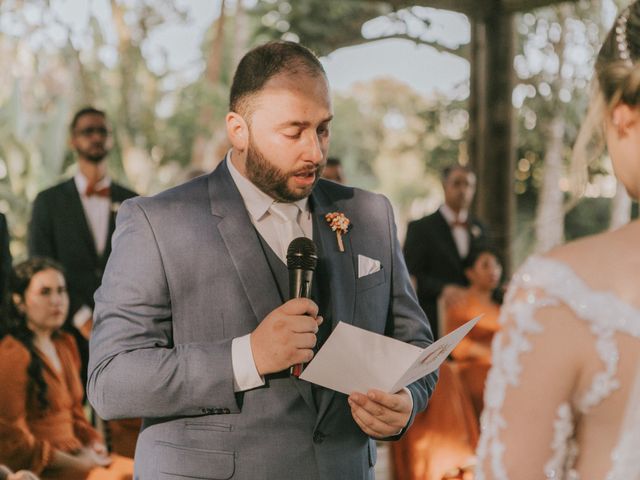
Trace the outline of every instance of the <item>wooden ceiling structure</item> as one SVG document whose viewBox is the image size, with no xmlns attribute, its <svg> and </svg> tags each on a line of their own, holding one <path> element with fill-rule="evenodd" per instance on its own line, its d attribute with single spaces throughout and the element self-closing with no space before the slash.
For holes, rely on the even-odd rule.
<svg viewBox="0 0 640 480">
<path fill-rule="evenodd" d="M 471 22 L 469 124 L 468 149 L 470 163 L 478 175 L 478 187 L 474 206 L 476 213 L 489 228 L 495 241 L 496 247 L 504 259 L 506 272 L 511 271 L 512 244 L 515 222 L 514 170 L 515 166 L 515 117 L 513 113 L 512 94 L 515 83 L 513 64 L 515 49 L 515 15 L 538 8 L 573 0 L 387 0 L 394 8 L 399 9 L 418 5 L 454 11 L 465 14 Z"/>
</svg>

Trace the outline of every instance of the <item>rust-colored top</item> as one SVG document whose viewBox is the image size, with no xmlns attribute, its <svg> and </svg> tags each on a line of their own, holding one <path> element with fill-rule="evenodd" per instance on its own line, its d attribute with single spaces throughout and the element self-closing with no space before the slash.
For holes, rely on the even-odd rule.
<svg viewBox="0 0 640 480">
<path fill-rule="evenodd" d="M 452 352 L 452 357 L 457 360 L 469 360 L 473 358 L 475 360 L 490 363 L 490 357 L 480 358 L 473 355 L 471 351 L 474 342 L 490 349 L 492 340 L 495 334 L 499 329 L 499 318 L 500 308 L 498 304 L 494 303 L 488 303 L 480 297 L 469 291 L 462 302 L 458 305 L 448 308 L 446 312 L 445 329 L 447 334 L 475 317 L 482 314 L 484 315 L 465 337 L 461 341 Z"/>
<path fill-rule="evenodd" d="M 34 395 L 29 393 L 29 378 L 27 369 L 32 357 L 29 350 L 18 340 L 9 335 L 0 340 L 0 387 L 2 391 L 0 395 L 0 463 L 4 463 L 14 470 L 27 469 L 39 474 L 49 463 L 53 449 L 71 452 L 101 439 L 100 435 L 90 424 L 85 417 L 82 405 L 83 395 L 83 387 L 79 375 L 80 359 L 77 347 L 72 336 L 66 333 L 60 333 L 53 339 L 62 367 L 58 372 L 44 354 L 38 353 L 43 362 L 43 376 L 48 388 L 47 395 L 49 406 L 46 411 L 42 412 Z"/>
</svg>

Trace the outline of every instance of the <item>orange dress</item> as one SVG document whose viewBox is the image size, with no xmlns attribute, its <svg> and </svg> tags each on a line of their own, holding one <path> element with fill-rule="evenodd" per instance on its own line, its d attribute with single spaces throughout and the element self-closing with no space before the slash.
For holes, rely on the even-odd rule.
<svg viewBox="0 0 640 480">
<path fill-rule="evenodd" d="M 491 365 L 490 348 L 494 335 L 499 329 L 499 320 L 500 308 L 498 304 L 493 303 L 489 304 L 470 290 L 462 303 L 447 309 L 445 320 L 445 329 L 448 333 L 475 317 L 482 314 L 483 316 L 465 338 L 456 346 L 451 355 L 458 365 L 461 378 L 470 395 L 478 420 L 483 407 L 483 396 L 485 380 Z M 473 352 L 474 345 L 484 346 L 487 352 L 480 355 Z"/>
<path fill-rule="evenodd" d="M 29 394 L 29 380 L 27 369 L 31 359 L 31 353 L 20 341 L 9 335 L 0 340 L 0 383 L 2 390 L 0 397 L 0 464 L 5 464 L 14 470 L 27 469 L 39 474 L 42 479 L 65 478 L 64 472 L 49 469 L 54 450 L 72 452 L 97 441 L 102 441 L 100 434 L 87 421 L 82 407 L 83 389 L 79 375 L 80 357 L 73 337 L 65 333 L 60 333 L 53 339 L 63 370 L 57 371 L 44 355 L 40 355 L 43 362 L 43 377 L 46 384 L 49 407 L 46 412 L 41 413 L 36 397 Z M 96 468 L 94 473 L 102 478 L 121 479 L 132 478 L 132 460 L 119 457 L 109 469 Z M 109 476 L 104 476 L 104 472 L 109 472 Z"/>
<path fill-rule="evenodd" d="M 402 438 L 392 444 L 394 480 L 440 480 L 446 475 L 473 463 L 475 449 L 479 436 L 478 427 L 469 397 L 460 380 L 455 363 L 446 361 L 441 365 L 438 383 L 425 411 L 417 414 L 412 425 Z"/>
</svg>

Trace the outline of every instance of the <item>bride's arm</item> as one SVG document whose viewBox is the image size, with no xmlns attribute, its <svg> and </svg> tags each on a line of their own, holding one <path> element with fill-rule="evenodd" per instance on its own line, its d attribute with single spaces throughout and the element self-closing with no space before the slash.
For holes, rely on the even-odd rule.
<svg viewBox="0 0 640 480">
<path fill-rule="evenodd" d="M 567 439 L 571 436 L 574 424 L 572 403 L 578 383 L 585 348 L 593 353 L 593 338 L 586 327 L 569 308 L 534 291 L 520 291 L 513 295 L 508 303 L 503 307 L 502 330 L 497 334 L 493 344 L 493 366 L 488 378 L 485 393 L 485 410 L 482 417 L 482 436 L 478 449 L 479 470 L 476 479 L 524 480 L 544 478 L 548 470 L 561 468 L 570 452 L 566 451 Z"/>
</svg>

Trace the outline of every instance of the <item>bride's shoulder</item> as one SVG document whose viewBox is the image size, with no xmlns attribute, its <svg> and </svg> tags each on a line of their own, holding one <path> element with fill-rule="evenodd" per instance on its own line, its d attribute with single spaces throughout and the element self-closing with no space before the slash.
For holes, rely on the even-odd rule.
<svg viewBox="0 0 640 480">
<path fill-rule="evenodd" d="M 640 221 L 635 221 L 617 230 L 606 232 L 578 240 L 557 248 L 546 254 L 545 258 L 558 263 L 564 265 L 582 279 L 591 289 L 610 292 L 625 301 L 640 308 L 640 296 L 635 285 L 640 266 Z"/>
</svg>

